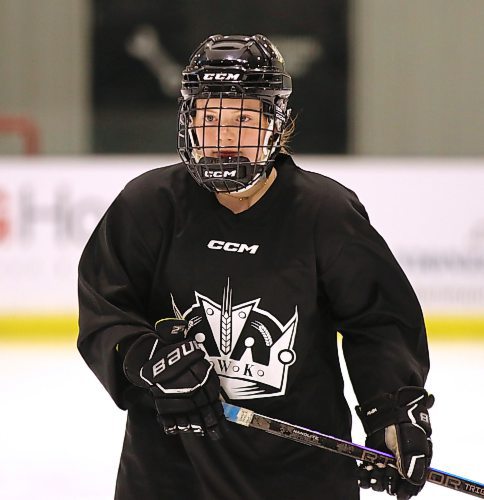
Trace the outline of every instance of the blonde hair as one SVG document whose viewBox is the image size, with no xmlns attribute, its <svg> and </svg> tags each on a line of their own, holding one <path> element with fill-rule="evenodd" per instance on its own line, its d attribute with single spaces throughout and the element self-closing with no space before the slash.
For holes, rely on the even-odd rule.
<svg viewBox="0 0 484 500">
<path fill-rule="evenodd" d="M 282 134 L 280 143 L 281 147 L 280 151 L 285 154 L 291 154 L 292 152 L 289 144 L 293 137 L 296 127 L 296 117 L 289 117 L 288 124 L 284 130 Z"/>
</svg>

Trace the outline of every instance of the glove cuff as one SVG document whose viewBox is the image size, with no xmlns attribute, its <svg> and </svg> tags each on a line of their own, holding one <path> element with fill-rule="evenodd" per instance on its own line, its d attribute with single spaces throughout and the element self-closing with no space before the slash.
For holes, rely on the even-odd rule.
<svg viewBox="0 0 484 500">
<path fill-rule="evenodd" d="M 428 410 L 434 404 L 434 397 L 428 394 L 426 390 L 421 387 L 407 386 L 401 388 L 392 394 L 386 393 L 363 404 L 356 407 L 356 411 L 363 425 L 365 432 L 370 435 L 391 425 L 409 422 L 415 423 L 422 427 L 430 437 L 431 431 Z"/>
<path fill-rule="evenodd" d="M 153 384 L 141 376 L 141 371 L 143 364 L 143 362 L 149 359 L 152 352 L 160 341 L 159 336 L 149 333 L 141 336 L 135 341 L 131 345 L 126 353 L 123 364 L 123 370 L 125 375 L 130 382 L 139 387 L 148 388 Z"/>
</svg>

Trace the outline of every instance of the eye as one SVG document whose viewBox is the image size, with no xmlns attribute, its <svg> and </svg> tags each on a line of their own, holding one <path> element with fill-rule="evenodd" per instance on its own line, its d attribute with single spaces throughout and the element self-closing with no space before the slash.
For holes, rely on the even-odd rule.
<svg viewBox="0 0 484 500">
<path fill-rule="evenodd" d="M 205 122 L 210 123 L 212 123 L 216 121 L 216 116 L 212 114 L 206 114 L 205 117 Z"/>
<path fill-rule="evenodd" d="M 239 118 L 239 121 L 243 123 L 246 122 L 250 121 L 253 118 L 248 114 L 241 114 Z"/>
</svg>

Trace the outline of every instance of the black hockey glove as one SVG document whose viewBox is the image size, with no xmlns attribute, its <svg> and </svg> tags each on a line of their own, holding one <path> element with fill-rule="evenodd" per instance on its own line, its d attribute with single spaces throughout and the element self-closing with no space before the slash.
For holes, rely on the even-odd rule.
<svg viewBox="0 0 484 500">
<path fill-rule="evenodd" d="M 205 353 L 195 340 L 187 338 L 187 321 L 178 319 L 166 319 L 157 322 L 155 326 L 157 334 L 146 334 L 137 339 L 127 352 L 124 361 L 124 371 L 128 380 L 137 386 L 149 389 L 154 397 L 159 422 L 167 434 L 190 433 L 201 435 L 206 434 L 213 439 L 219 439 L 221 435 L 221 425 L 225 424 L 223 409 L 219 399 L 220 389 L 220 382 L 211 362 L 205 357 Z"/>
<path fill-rule="evenodd" d="M 394 455 L 397 463 L 397 470 L 391 466 L 361 464 L 359 470 L 359 483 L 362 488 L 371 488 L 376 491 L 385 491 L 392 495 L 396 495 L 399 500 L 406 500 L 418 494 L 425 484 L 427 471 L 432 457 L 431 427 L 428 410 L 433 404 L 435 398 L 420 387 L 403 387 L 393 394 L 387 394 L 355 408 L 367 434 L 366 446 Z"/>
</svg>

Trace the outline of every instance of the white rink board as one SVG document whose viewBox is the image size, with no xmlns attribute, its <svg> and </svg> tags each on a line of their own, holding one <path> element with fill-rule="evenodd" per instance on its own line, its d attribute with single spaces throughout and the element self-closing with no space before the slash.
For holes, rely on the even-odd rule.
<svg viewBox="0 0 484 500">
<path fill-rule="evenodd" d="M 77 308 L 77 266 L 84 245 L 104 212 L 129 180 L 147 170 L 168 164 L 165 158 L 156 158 L 78 157 L 80 158 L 0 159 L 0 220 L 6 221 L 7 229 L 0 232 L 0 313 L 24 312 L 74 312 Z M 178 160 L 171 156 L 171 162 Z"/>
<path fill-rule="evenodd" d="M 412 282 L 427 314 L 484 314 L 484 159 L 416 159 L 329 157 L 295 157 L 303 168 L 320 172 L 339 181 L 355 191 L 366 207 L 373 224 L 385 238 Z M 87 238 L 106 209 L 128 180 L 147 170 L 176 162 L 178 157 L 96 157 L 23 159 L 15 157 L 0 159 L 0 314 L 16 312 L 72 312 L 77 308 L 76 287 L 77 262 Z"/>
<path fill-rule="evenodd" d="M 372 158 L 345 160 L 329 160 L 321 165 L 316 158 L 307 158 L 299 164 L 309 170 L 317 171 L 335 179 L 356 192 L 367 210 L 373 225 L 384 237 L 412 283 L 422 304 L 425 313 L 438 314 L 482 315 L 484 311 L 484 159 L 420 159 Z"/>
</svg>

